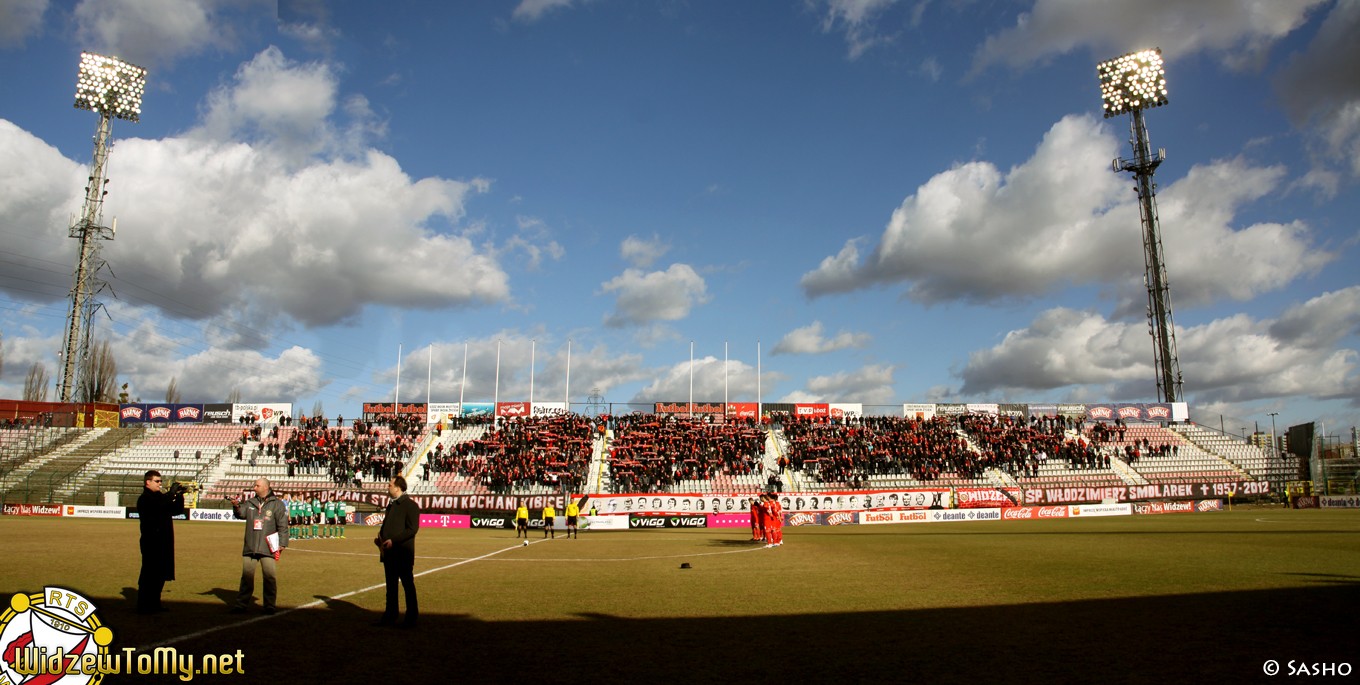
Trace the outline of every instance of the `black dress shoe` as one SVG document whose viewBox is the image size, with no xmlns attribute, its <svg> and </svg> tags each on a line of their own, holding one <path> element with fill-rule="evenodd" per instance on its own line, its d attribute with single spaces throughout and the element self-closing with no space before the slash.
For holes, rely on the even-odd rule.
<svg viewBox="0 0 1360 685">
<path fill-rule="evenodd" d="M 276 611 L 276 609 L 272 607 L 268 608 L 266 608 L 263 613 L 266 615 L 271 615 L 269 616 L 275 615 Z"/>
<path fill-rule="evenodd" d="M 234 607 L 229 611 L 229 615 L 230 614 L 238 615 L 247 613 L 247 609 L 240 607 Z"/>
</svg>

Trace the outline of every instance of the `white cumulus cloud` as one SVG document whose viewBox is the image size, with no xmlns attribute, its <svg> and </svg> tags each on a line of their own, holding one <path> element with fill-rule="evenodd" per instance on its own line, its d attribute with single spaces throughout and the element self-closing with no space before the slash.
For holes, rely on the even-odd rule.
<svg viewBox="0 0 1360 685">
<path fill-rule="evenodd" d="M 664 271 L 645 272 L 640 269 L 627 269 L 621 275 L 601 284 L 601 289 L 597 294 L 616 293 L 615 311 L 604 316 L 603 321 L 604 326 L 618 328 L 658 321 L 675 321 L 687 317 L 693 306 L 709 302 L 705 280 L 690 265 L 674 264 Z"/>
<path fill-rule="evenodd" d="M 757 391 L 768 392 L 777 384 L 787 380 L 788 376 L 779 372 L 765 371 L 760 374 L 759 389 L 755 367 L 734 359 L 728 359 L 724 368 L 724 360 L 710 355 L 693 360 L 693 397 L 696 402 L 723 402 L 725 377 L 727 397 L 731 401 L 756 401 Z M 636 393 L 630 402 L 637 403 L 664 402 L 687 402 L 690 396 L 691 363 L 687 360 L 674 365 Z"/>
<path fill-rule="evenodd" d="M 848 241 L 841 251 L 802 276 L 799 284 L 810 297 L 906 282 L 906 296 L 924 304 L 957 300 L 987 303 L 1041 296 L 1069 283 L 1111 286 L 1126 303 L 1138 300 L 1144 270 L 1137 199 L 1126 176 L 1109 171 L 1109 160 L 1119 154 L 1119 143 L 1107 128 L 1090 116 L 1067 116 L 1052 127 L 1029 160 L 1005 172 L 985 161 L 970 162 L 936 175 L 897 208 L 873 251 L 861 260 L 859 238 Z M 1241 229 L 1232 225 L 1235 214 L 1243 206 L 1276 190 L 1286 172 L 1283 167 L 1257 167 L 1240 158 L 1197 167 L 1159 192 L 1158 201 L 1173 300 L 1177 306 L 1202 305 L 1226 298 L 1245 300 L 1318 270 L 1336 255 L 1312 246 L 1304 223 L 1258 223 Z"/>
<path fill-rule="evenodd" d="M 49 5 L 49 0 L 7 0 L 0 4 L 0 48 L 21 47 L 27 36 L 35 34 L 41 30 L 43 17 Z"/>
<path fill-rule="evenodd" d="M 250 13 L 274 21 L 275 4 L 258 0 L 81 0 L 73 10 L 77 36 L 82 44 L 93 46 L 97 52 L 114 55 L 148 69 L 164 66 L 179 58 L 197 55 L 209 49 L 226 49 L 235 43 L 235 26 L 230 18 L 237 13 Z"/>
<path fill-rule="evenodd" d="M 771 356 L 782 354 L 821 354 L 849 348 L 863 348 L 872 343 L 873 336 L 867 333 L 855 333 L 843 330 L 830 339 L 824 338 L 824 326 L 819 320 L 810 325 L 795 329 L 784 336 L 771 350 Z"/>
<path fill-rule="evenodd" d="M 803 388 L 781 398 L 780 402 L 803 403 L 814 402 L 880 404 L 888 403 L 896 395 L 893 387 L 895 366 L 884 364 L 868 364 L 854 371 L 848 372 L 842 371 L 830 375 L 810 377 Z"/>
</svg>

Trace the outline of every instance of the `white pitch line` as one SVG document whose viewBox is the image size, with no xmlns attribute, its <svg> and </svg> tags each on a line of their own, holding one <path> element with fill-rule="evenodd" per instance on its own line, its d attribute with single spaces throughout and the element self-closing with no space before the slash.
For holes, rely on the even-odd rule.
<svg viewBox="0 0 1360 685">
<path fill-rule="evenodd" d="M 304 609 L 308 609 L 325 604 L 329 601 L 342 599 L 386 586 L 385 582 L 357 590 L 315 601 L 292 608 L 279 611 L 273 615 L 263 615 L 237 622 L 217 626 L 166 640 L 143 647 L 135 648 L 137 652 L 142 652 L 192 639 L 230 628 L 239 627 L 282 616 Z M 523 544 L 503 549 L 478 557 L 462 560 L 452 564 L 414 574 L 413 578 L 419 577 L 490 557 L 508 551 L 522 548 Z M 545 540 L 539 540 L 528 544 L 536 544 Z"/>
</svg>

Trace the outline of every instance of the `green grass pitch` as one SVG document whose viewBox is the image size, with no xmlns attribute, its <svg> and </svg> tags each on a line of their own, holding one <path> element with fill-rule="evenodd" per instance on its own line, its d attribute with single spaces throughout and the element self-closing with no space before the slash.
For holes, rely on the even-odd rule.
<svg viewBox="0 0 1360 685">
<path fill-rule="evenodd" d="M 725 682 L 755 678 L 815 682 L 1265 682 L 1264 661 L 1347 662 L 1360 667 L 1360 511 L 1241 509 L 1232 512 L 1032 521 L 786 528 L 785 546 L 769 550 L 747 542 L 744 529 L 682 529 L 585 533 L 578 539 L 532 537 L 523 548 L 512 531 L 423 529 L 417 538 L 417 573 L 440 569 L 418 578 L 421 618 L 416 631 L 369 627 L 383 607 L 383 588 L 342 596 L 384 581 L 371 540 L 377 529 L 350 525 L 347 540 L 298 540 L 279 562 L 279 608 L 318 605 L 237 626 L 262 614 L 228 615 L 239 578 L 242 524 L 176 522 L 178 577 L 162 596 L 171 612 L 147 618 L 132 612 L 139 561 L 135 521 L 0 517 L 0 590 L 34 592 L 49 584 L 68 587 L 96 600 L 102 621 L 116 632 L 115 648 L 145 646 L 206 630 L 213 632 L 174 643 L 178 651 L 196 654 L 244 651 L 246 675 L 199 676 L 196 681 L 293 683 L 446 682 Z M 106 682 L 149 682 L 157 677 L 123 676 Z"/>
</svg>

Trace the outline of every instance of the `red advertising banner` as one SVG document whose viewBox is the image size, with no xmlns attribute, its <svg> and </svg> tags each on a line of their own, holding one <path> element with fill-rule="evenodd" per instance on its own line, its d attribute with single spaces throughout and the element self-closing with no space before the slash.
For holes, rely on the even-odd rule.
<svg viewBox="0 0 1360 685">
<path fill-rule="evenodd" d="M 426 403 L 363 403 L 363 414 L 376 417 L 383 416 L 416 414 L 423 415 L 427 414 Z"/>
<path fill-rule="evenodd" d="M 3 515 L 20 516 L 62 516 L 62 505 L 28 504 L 11 504 L 5 503 L 1 509 Z"/>
<path fill-rule="evenodd" d="M 1002 509 L 1001 516 L 1002 520 L 1015 520 L 1061 518 L 1068 518 L 1068 506 L 1039 507 L 1035 506 L 1026 506 L 1024 507 L 1010 507 Z"/>
<path fill-rule="evenodd" d="M 526 417 L 530 416 L 531 408 L 529 402 L 501 402 L 496 405 L 496 416 L 507 417 Z"/>
<path fill-rule="evenodd" d="M 1022 494 L 1019 489 L 1011 488 L 1005 491 L 995 488 L 961 488 L 956 490 L 957 508 L 980 508 L 1013 507 L 1022 503 Z"/>
<path fill-rule="evenodd" d="M 711 415 L 716 414 L 720 415 L 724 413 L 724 403 L 704 402 L 695 402 L 665 403 L 659 402 L 655 404 L 655 414 L 682 414 L 686 415 L 692 412 L 695 415 Z"/>
<path fill-rule="evenodd" d="M 826 418 L 829 414 L 829 404 L 794 404 L 794 415 L 803 418 Z"/>
<path fill-rule="evenodd" d="M 431 514 L 420 514 L 419 527 L 462 528 L 470 528 L 471 520 L 471 515 Z"/>
<path fill-rule="evenodd" d="M 757 418 L 758 407 L 758 403 L 728 403 L 726 413 L 727 417 L 740 419 L 751 418 Z"/>
</svg>

